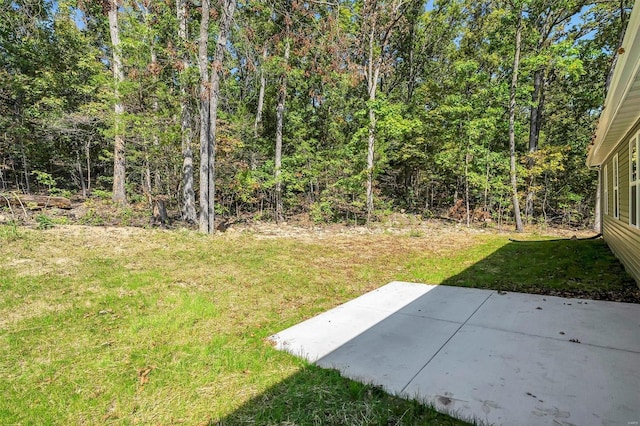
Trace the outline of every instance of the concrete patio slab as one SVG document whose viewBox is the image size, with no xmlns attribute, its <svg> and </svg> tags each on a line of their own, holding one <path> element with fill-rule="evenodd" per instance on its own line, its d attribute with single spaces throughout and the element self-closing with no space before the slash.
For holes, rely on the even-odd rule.
<svg viewBox="0 0 640 426">
<path fill-rule="evenodd" d="M 327 355 L 319 359 L 316 364 L 322 367 L 337 369 L 350 378 L 366 383 L 372 383 L 383 387 L 393 393 L 399 394 L 425 364 L 425 360 L 433 357 L 461 325 L 457 323 L 405 315 L 392 315 L 381 322 L 375 327 L 364 332 Z"/>
<path fill-rule="evenodd" d="M 638 315 L 639 304 L 597 301 L 515 293 L 508 293 L 500 296 L 491 297 L 478 311 L 468 323 L 485 327 L 564 340 L 576 339 L 583 343 L 631 351 L 640 352 L 640 319 Z"/>
<path fill-rule="evenodd" d="M 512 293 L 499 294 L 495 291 L 394 282 L 272 336 L 277 348 L 305 358 L 320 366 L 338 369 L 346 377 L 383 386 L 389 392 L 422 401 L 462 419 L 474 419 L 488 424 L 557 425 L 633 425 L 640 421 L 640 305 Z"/>
<path fill-rule="evenodd" d="M 478 289 L 443 286 L 439 286 L 437 291 L 431 291 L 415 300 L 398 311 L 398 313 L 403 314 L 463 323 L 468 320 L 471 316 L 494 292 Z M 395 286 L 400 285 L 396 283 Z"/>
<path fill-rule="evenodd" d="M 636 353 L 473 326 L 464 326 L 411 382 L 403 392 L 405 396 L 427 402 L 439 411 L 452 413 L 463 419 L 475 419 L 485 424 L 520 425 L 627 425 L 640 417 L 640 354 Z"/>
<path fill-rule="evenodd" d="M 436 286 L 422 285 L 405 285 L 405 283 L 394 282 L 359 297 L 311 319 L 270 337 L 277 349 L 284 350 L 313 362 L 335 350 L 366 330 L 432 290 Z"/>
</svg>

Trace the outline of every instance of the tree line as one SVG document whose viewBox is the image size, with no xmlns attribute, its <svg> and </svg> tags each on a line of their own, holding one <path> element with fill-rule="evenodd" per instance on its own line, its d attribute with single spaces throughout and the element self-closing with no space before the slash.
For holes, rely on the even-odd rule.
<svg viewBox="0 0 640 426">
<path fill-rule="evenodd" d="M 0 189 L 32 192 L 106 194 L 117 204 L 163 200 L 180 210 L 182 220 L 198 224 L 201 232 L 213 232 L 216 215 L 253 217 L 279 221 L 296 214 L 309 214 L 314 221 L 368 223 L 388 211 L 402 211 L 430 216 L 447 211 L 467 223 L 487 219 L 512 221 L 520 231 L 524 222 L 586 224 L 594 218 L 596 174 L 583 165 L 632 4 L 629 0 L 297 0 L 0 0 Z"/>
</svg>

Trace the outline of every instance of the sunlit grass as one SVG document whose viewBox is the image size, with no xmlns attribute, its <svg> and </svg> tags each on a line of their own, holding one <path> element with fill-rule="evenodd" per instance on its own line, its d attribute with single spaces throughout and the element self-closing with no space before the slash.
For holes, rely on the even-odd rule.
<svg viewBox="0 0 640 426">
<path fill-rule="evenodd" d="M 531 271 L 539 254 L 551 262 L 550 254 L 503 252 L 511 245 L 505 235 L 451 230 L 425 230 L 419 235 L 339 235 L 328 239 L 298 238 L 261 239 L 257 236 L 235 234 L 210 237 L 186 231 L 148 231 L 136 229 L 60 227 L 44 231 L 0 228 L 0 424 L 235 424 L 254 421 L 258 424 L 457 424 L 453 420 L 417 404 L 392 397 L 374 387 L 358 384 L 272 348 L 266 337 L 395 279 L 487 287 L 493 282 L 504 285 L 506 273 L 518 265 Z M 629 285 L 623 278 L 614 279 L 616 261 L 598 243 L 578 260 L 595 262 L 592 270 L 569 270 L 559 262 L 543 271 L 551 284 L 579 282 L 595 288 L 600 280 L 594 268 L 603 268 L 608 286 Z M 525 287 L 539 282 L 522 272 Z M 483 268 L 470 279 L 464 275 L 471 268 Z M 576 244 L 566 251 L 575 255 Z"/>
</svg>

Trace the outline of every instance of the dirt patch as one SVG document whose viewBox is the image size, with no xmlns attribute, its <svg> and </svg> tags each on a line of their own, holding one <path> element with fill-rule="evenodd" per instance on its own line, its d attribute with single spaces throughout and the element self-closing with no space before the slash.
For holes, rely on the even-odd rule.
<svg viewBox="0 0 640 426">
<path fill-rule="evenodd" d="M 404 213 L 391 213 L 369 227 L 343 224 L 315 224 L 307 214 L 299 214 L 288 218 L 287 222 L 278 224 L 253 220 L 250 216 L 240 217 L 216 217 L 216 225 L 220 234 L 229 235 L 249 232 L 262 239 L 278 238 L 321 239 L 334 238 L 338 236 L 405 235 L 415 236 L 431 235 L 436 231 L 440 233 L 463 232 L 485 232 L 510 234 L 514 229 L 510 226 L 499 226 L 492 221 L 476 222 L 469 227 L 460 221 L 440 219 L 426 219 L 419 215 Z M 90 226 L 97 236 L 115 238 L 136 236 L 135 229 L 185 229 L 196 230 L 198 226 L 181 221 L 179 211 L 169 211 L 170 222 L 164 227 L 153 222 L 151 210 L 147 203 L 142 202 L 121 206 L 113 204 L 110 200 L 96 197 L 87 199 L 72 196 L 70 209 L 47 208 L 38 210 L 0 208 L 0 224 L 11 222 L 33 227 L 41 226 L 42 217 L 48 218 L 58 229 L 63 225 L 75 225 Z M 525 234 L 553 235 L 562 238 L 582 238 L 594 235 L 590 230 L 563 229 L 532 225 L 526 227 Z"/>
</svg>

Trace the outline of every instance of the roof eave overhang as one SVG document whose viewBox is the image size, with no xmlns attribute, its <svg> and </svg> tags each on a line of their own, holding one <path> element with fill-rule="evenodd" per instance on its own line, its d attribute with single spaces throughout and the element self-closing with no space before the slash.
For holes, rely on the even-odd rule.
<svg viewBox="0 0 640 426">
<path fill-rule="evenodd" d="M 592 167 L 601 165 L 609 156 L 618 144 L 637 122 L 640 115 L 640 78 L 639 74 L 640 64 L 640 6 L 636 3 L 631 14 L 617 62 L 599 121 L 596 129 L 595 138 L 587 157 L 587 166 Z"/>
</svg>

